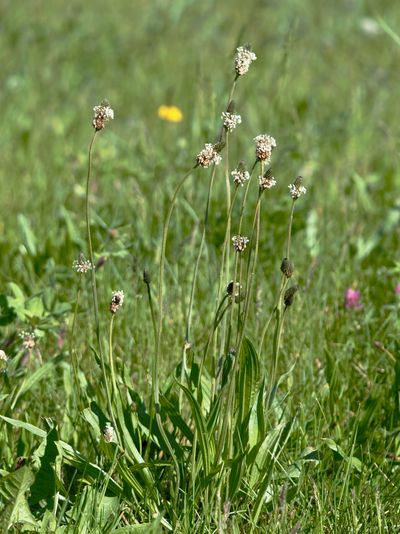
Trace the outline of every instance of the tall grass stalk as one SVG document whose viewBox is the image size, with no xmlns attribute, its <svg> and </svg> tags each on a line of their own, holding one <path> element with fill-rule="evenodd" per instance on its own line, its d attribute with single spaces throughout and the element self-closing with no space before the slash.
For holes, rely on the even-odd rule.
<svg viewBox="0 0 400 534">
<path fill-rule="evenodd" d="M 80 411 L 83 407 L 83 397 L 80 386 L 79 379 L 79 365 L 76 353 L 73 342 L 74 342 L 75 329 L 81 293 L 82 277 L 81 273 L 78 278 L 77 288 L 73 314 L 72 323 L 69 334 L 69 354 L 71 358 L 75 387 L 78 394 L 74 396 L 77 397 L 78 408 Z"/>
<path fill-rule="evenodd" d="M 90 193 L 90 184 L 92 164 L 92 153 L 95 140 L 98 132 L 95 129 L 90 143 L 88 153 L 88 163 L 86 183 L 85 212 L 87 236 L 89 252 L 89 256 L 92 267 L 91 272 L 91 279 L 93 303 L 95 319 L 95 328 L 99 351 L 102 359 L 102 352 L 100 334 L 100 327 L 97 292 L 95 266 L 91 233 L 90 214 L 90 201 L 89 197 Z"/>
<path fill-rule="evenodd" d="M 234 397 L 235 383 L 235 376 L 239 358 L 238 354 L 235 346 L 235 358 L 233 368 L 230 374 L 230 379 L 225 409 L 219 427 L 216 454 L 216 464 L 218 463 L 226 444 L 226 439 L 228 434 L 228 430 L 232 416 L 232 405 Z M 240 304 L 240 272 L 241 254 L 236 251 L 235 258 L 233 284 L 233 303 L 227 318 L 228 323 L 227 330 L 227 341 L 225 347 L 225 354 L 228 353 L 229 347 L 234 321 L 234 314 L 235 306 L 234 306 L 236 290 L 236 284 L 239 283 L 239 287 L 238 304 Z M 241 232 L 245 207 L 251 183 L 255 165 L 253 165 L 249 179 L 247 182 L 242 202 L 238 225 L 238 233 L 240 236 Z M 228 441 L 231 443 L 232 435 Z M 240 314 L 240 310 L 238 310 L 238 318 Z M 230 444 L 228 448 L 230 449 Z"/>
<path fill-rule="evenodd" d="M 270 378 L 270 386 L 267 405 L 271 402 L 276 381 L 280 347 L 285 315 L 287 308 L 283 301 L 284 292 L 288 282 L 288 278 L 282 272 L 281 282 L 276 304 L 273 313 L 276 318 L 276 323 L 273 341 L 272 368 Z M 286 258 L 290 261 L 291 238 L 294 210 L 295 204 L 295 200 L 292 201 L 289 218 L 287 239 L 286 248 Z M 269 326 L 270 320 L 265 324 Z M 262 347 L 263 337 L 260 343 Z"/>
<path fill-rule="evenodd" d="M 97 291 L 96 280 L 96 274 L 93 249 L 91 232 L 90 215 L 90 202 L 89 198 L 90 192 L 90 184 L 92 165 L 92 156 L 94 143 L 97 136 L 98 131 L 95 129 L 90 143 L 88 153 L 88 164 L 86 184 L 85 215 L 90 262 L 92 267 L 91 272 L 91 281 L 92 291 L 95 322 L 95 328 L 99 354 L 100 358 L 100 364 L 103 376 L 109 413 L 114 425 L 116 432 L 117 430 L 113 410 L 111 396 L 107 371 L 103 353 L 100 332 L 100 326 Z"/>
<path fill-rule="evenodd" d="M 273 318 L 276 314 L 278 306 L 282 304 L 281 302 L 284 291 L 287 284 L 287 280 L 286 275 L 282 274 L 279 288 L 276 299 L 271 312 L 264 326 L 261 334 L 260 341 L 258 347 L 258 352 L 261 354 L 265 339 L 267 333 L 270 325 Z M 290 214 L 289 218 L 287 238 L 286 243 L 286 258 L 290 261 L 291 243 L 291 239 L 292 227 L 294 212 L 295 202 L 293 199 L 291 206 Z"/>
<path fill-rule="evenodd" d="M 169 209 L 164 224 L 160 257 L 158 296 L 158 316 L 157 339 L 152 369 L 152 382 L 155 413 L 158 428 L 160 432 L 174 464 L 176 476 L 176 488 L 174 498 L 174 507 L 176 507 L 179 495 L 180 483 L 180 470 L 178 461 L 165 432 L 163 426 L 160 413 L 159 371 L 159 360 L 161 348 L 163 317 L 163 294 L 164 274 L 165 264 L 166 246 L 171 218 L 179 193 L 186 181 L 194 170 L 195 166 L 188 171 L 181 179 L 176 188 L 170 203 Z"/>
</svg>

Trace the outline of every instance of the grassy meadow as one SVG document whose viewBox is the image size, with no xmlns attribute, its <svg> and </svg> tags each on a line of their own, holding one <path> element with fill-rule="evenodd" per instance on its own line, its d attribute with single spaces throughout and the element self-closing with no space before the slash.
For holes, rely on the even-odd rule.
<svg viewBox="0 0 400 534">
<path fill-rule="evenodd" d="M 400 532 L 400 233 L 400 121 L 397 113 L 400 87 L 400 12 L 396 1 L 233 0 L 229 2 L 180 0 L 60 2 L 3 0 L 0 5 L 1 108 L 0 221 L 0 532 L 81 533 L 371 533 Z M 257 57 L 245 75 L 235 75 L 236 48 L 250 43 Z M 92 127 L 93 108 L 107 98 L 115 117 L 97 131 Z M 271 158 L 257 158 L 255 137 L 267 133 L 277 140 Z M 232 99 L 242 122 L 231 132 L 222 126 L 221 116 Z M 237 187 L 231 174 L 242 159 L 251 178 Z M 198 158 L 206 143 L 212 144 L 214 163 L 204 169 Z M 307 193 L 293 199 L 288 188 L 300 176 Z M 82 274 L 71 268 L 82 252 L 91 269 Z M 235 251 L 233 236 L 249 237 L 244 251 Z M 276 179 L 276 186 L 261 189 L 258 178 Z"/>
</svg>

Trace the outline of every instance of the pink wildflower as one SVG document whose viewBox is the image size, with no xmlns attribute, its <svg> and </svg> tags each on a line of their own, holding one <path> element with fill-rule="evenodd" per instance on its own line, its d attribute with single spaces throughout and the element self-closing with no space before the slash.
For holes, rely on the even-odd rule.
<svg viewBox="0 0 400 534">
<path fill-rule="evenodd" d="M 396 296 L 400 296 L 400 283 L 397 283 L 396 287 L 395 285 L 395 294 Z"/>
<path fill-rule="evenodd" d="M 363 306 L 360 302 L 360 298 L 361 294 L 360 291 L 350 288 L 349 287 L 346 291 L 345 296 L 345 305 L 347 309 L 351 309 L 360 310 Z"/>
</svg>

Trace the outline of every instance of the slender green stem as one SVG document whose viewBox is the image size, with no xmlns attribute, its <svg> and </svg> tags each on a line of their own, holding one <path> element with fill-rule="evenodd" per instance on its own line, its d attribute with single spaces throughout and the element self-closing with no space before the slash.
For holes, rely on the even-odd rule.
<svg viewBox="0 0 400 534">
<path fill-rule="evenodd" d="M 254 164 L 251 170 L 250 177 L 246 185 L 244 196 L 242 202 L 238 226 L 238 233 L 240 236 L 242 227 L 244 212 L 245 207 L 254 171 L 255 166 Z M 228 321 L 227 336 L 225 347 L 225 353 L 229 349 L 229 345 L 232 331 L 233 319 L 234 312 L 235 310 L 235 306 L 232 306 L 230 316 Z M 240 253 L 236 253 L 235 258 L 234 272 L 233 285 L 233 291 L 235 295 L 236 289 L 237 276 L 238 266 L 238 257 Z"/>
<path fill-rule="evenodd" d="M 109 388 L 108 381 L 106 378 L 106 393 L 109 406 L 109 409 L 114 429 L 117 435 L 117 440 L 120 445 L 119 431 L 116 420 L 114 414 L 112 403 L 114 399 L 115 404 L 121 401 L 117 398 L 118 392 L 116 379 L 114 367 L 113 350 L 113 334 L 114 314 L 112 314 L 111 317 L 109 329 L 109 366 L 111 373 L 111 394 Z M 121 425 L 124 425 L 123 421 L 121 421 Z"/>
<path fill-rule="evenodd" d="M 257 201 L 253 225 L 252 233 L 250 241 L 250 247 L 247 265 L 247 274 L 244 307 L 243 315 L 238 333 L 237 352 L 240 353 L 241 346 L 244 338 L 246 321 L 248 316 L 252 291 L 256 270 L 258 258 L 259 241 L 260 233 L 260 223 L 261 201 L 261 194 Z M 253 244 L 254 242 L 254 256 L 251 271 L 250 268 L 252 254 Z"/>
<path fill-rule="evenodd" d="M 267 407 L 269 407 L 272 399 L 272 396 L 275 386 L 278 365 L 279 353 L 284 320 L 284 316 L 286 309 L 285 307 L 282 311 L 278 310 L 276 311 L 277 319 L 273 343 L 273 361 L 271 374 L 270 381 L 270 386 L 268 395 L 267 400 Z"/>
<path fill-rule="evenodd" d="M 282 274 L 279 294 L 278 295 L 277 303 L 274 309 L 274 313 L 276 314 L 276 325 L 273 346 L 273 354 L 272 358 L 273 360 L 267 406 L 269 406 L 274 388 L 276 380 L 279 356 L 280 347 L 286 307 L 284 307 L 283 297 L 286 286 L 288 282 L 288 278 L 283 274 Z M 291 240 L 291 235 L 293 220 L 295 201 L 294 199 L 292 202 L 288 226 L 288 231 L 286 251 L 286 257 L 288 260 L 290 256 Z M 260 341 L 262 347 L 263 339 Z"/>
<path fill-rule="evenodd" d="M 157 328 L 155 315 L 151 292 L 150 283 L 146 283 L 148 298 L 151 316 L 152 323 L 154 336 L 155 342 L 155 347 L 157 343 Z"/>
<path fill-rule="evenodd" d="M 244 337 L 246 323 L 249 310 L 253 284 L 257 265 L 260 233 L 260 224 L 261 204 L 262 192 L 259 191 L 257 202 L 254 215 L 248 255 L 245 297 L 244 310 L 243 316 L 238 334 L 237 351 L 239 354 Z M 262 177 L 264 171 L 264 161 L 260 161 L 260 172 Z M 252 254 L 254 248 L 253 264 L 252 262 Z"/>
<path fill-rule="evenodd" d="M 79 366 L 75 350 L 73 346 L 76 322 L 77 317 L 80 298 L 81 290 L 82 274 L 79 275 L 75 304 L 72 324 L 69 336 L 69 352 L 71 359 L 76 391 L 78 398 L 78 405 L 80 410 L 83 405 L 82 397 L 80 393 L 79 374 Z"/>
<path fill-rule="evenodd" d="M 159 275 L 158 300 L 158 317 L 157 340 L 152 372 L 153 395 L 155 407 L 157 426 L 169 452 L 173 461 L 176 473 L 176 489 L 174 499 L 175 510 L 179 495 L 180 483 L 180 474 L 179 465 L 163 426 L 160 414 L 159 385 L 158 365 L 161 348 L 162 330 L 163 316 L 163 292 L 166 245 L 171 217 L 174 209 L 179 192 L 188 178 L 192 173 L 195 168 L 191 168 L 182 178 L 175 190 L 165 221 L 164 225 L 161 248 Z"/>
<path fill-rule="evenodd" d="M 109 331 L 109 363 L 111 374 L 111 380 L 112 384 L 111 393 L 111 399 L 115 399 L 117 392 L 117 386 L 115 374 L 113 355 L 113 326 L 115 314 L 112 314 L 111 317 Z"/>
<path fill-rule="evenodd" d="M 236 351 L 236 354 L 234 364 L 232 369 L 227 398 L 225 411 L 220 428 L 218 442 L 216 452 L 216 459 L 215 463 L 217 464 L 221 456 L 226 444 L 226 437 L 228 432 L 229 424 L 231 417 L 231 411 L 234 393 L 236 378 L 236 371 L 238 363 L 239 355 Z M 238 229 L 239 236 L 241 231 L 245 207 L 255 165 L 253 165 L 249 179 L 246 185 L 245 193 L 243 198 L 239 220 Z M 227 343 L 225 349 L 226 353 L 228 350 L 232 332 L 233 320 L 233 315 L 235 307 L 232 305 L 228 321 Z M 233 299 L 236 291 L 236 285 L 239 262 L 239 257 L 240 253 L 236 252 L 235 262 L 233 284 Z M 240 290 L 239 292 L 239 301 L 240 299 Z"/>
<path fill-rule="evenodd" d="M 270 324 L 275 313 L 282 300 L 283 293 L 287 284 L 287 280 L 286 275 L 282 274 L 279 291 L 278 292 L 277 297 L 272 310 L 264 326 L 261 336 L 258 349 L 258 353 L 261 354 L 266 334 L 267 334 Z M 289 261 L 290 258 L 291 240 L 292 227 L 294 212 L 295 202 L 293 199 L 290 214 L 289 219 L 287 239 L 286 250 L 286 257 Z"/>
<path fill-rule="evenodd" d="M 290 258 L 291 240 L 291 236 L 293 219 L 295 203 L 295 200 L 292 200 L 292 202 L 289 220 L 288 229 L 287 245 L 286 252 L 286 256 L 288 260 Z"/>
<path fill-rule="evenodd" d="M 147 462 L 149 457 L 151 445 L 152 437 L 152 432 L 154 416 L 154 391 L 152 387 L 150 394 L 149 405 L 149 412 L 150 418 L 148 434 L 147 440 L 147 444 L 145 456 L 145 462 Z M 157 342 L 157 327 L 154 309 L 151 291 L 150 283 L 145 281 L 147 289 L 148 298 L 153 329 L 155 343 L 154 348 L 156 348 Z M 153 370 L 154 368 L 154 362 L 153 364 Z"/>
<path fill-rule="evenodd" d="M 190 342 L 190 335 L 191 321 L 193 309 L 194 297 L 198 273 L 199 266 L 204 246 L 207 229 L 211 197 L 214 180 L 216 172 L 216 166 L 214 163 L 210 179 L 208 191 L 206 206 L 204 221 L 202 234 L 199 248 L 195 264 L 192 281 L 190 296 L 188 310 L 186 325 L 186 330 L 185 339 Z"/>
<path fill-rule="evenodd" d="M 232 301 L 229 295 L 225 295 L 221 301 L 219 305 L 214 318 L 213 327 L 208 338 L 200 363 L 199 370 L 199 386 L 201 383 L 201 379 L 205 363 L 208 353 L 208 351 L 215 333 L 226 312 L 232 304 Z M 198 389 L 198 401 L 201 405 L 202 399 L 202 389 L 200 386 Z M 228 304 L 222 309 L 225 302 L 229 298 Z M 213 392 L 214 394 L 214 387 Z"/>
<path fill-rule="evenodd" d="M 159 275 L 158 298 L 158 318 L 157 339 L 154 364 L 153 367 L 153 385 L 158 394 L 158 363 L 161 347 L 163 312 L 163 290 L 164 278 L 165 262 L 166 244 L 168 236 L 170 222 L 179 192 L 188 178 L 192 173 L 195 167 L 192 168 L 183 176 L 176 189 L 171 200 L 170 206 L 165 220 L 162 239 L 160 258 Z"/>
<path fill-rule="evenodd" d="M 190 335 L 191 321 L 193 309 L 194 296 L 197 280 L 199 265 L 203 250 L 207 228 L 212 189 L 216 171 L 216 165 L 214 164 L 210 180 L 207 199 L 202 235 L 194 270 L 189 303 L 186 327 L 186 340 L 190 341 Z M 237 75 L 232 84 L 226 108 L 227 110 L 232 100 L 236 88 L 237 80 Z M 218 136 L 218 141 L 222 141 L 224 130 L 223 125 Z M 226 132 L 226 149 L 229 146 L 228 141 L 229 134 Z M 227 151 L 225 166 L 229 164 L 229 155 Z"/>
<path fill-rule="evenodd" d="M 107 401 L 111 417 L 115 427 L 115 419 L 113 413 L 111 397 L 109 388 L 108 379 L 100 335 L 100 327 L 96 279 L 93 249 L 92 243 L 90 219 L 90 205 L 89 198 L 92 163 L 92 156 L 93 148 L 97 133 L 96 129 L 89 146 L 88 157 L 88 166 L 86 184 L 86 207 L 85 211 L 87 235 L 90 261 L 92 266 L 91 273 L 91 280 L 93 300 L 95 319 L 95 327 L 99 353 L 100 357 L 100 363 L 105 386 Z"/>
<path fill-rule="evenodd" d="M 92 166 L 92 153 L 95 140 L 98 132 L 95 130 L 89 146 L 88 157 L 88 164 L 86 184 L 86 208 L 85 210 L 87 235 L 90 261 L 92 266 L 91 273 L 91 278 L 93 299 L 95 318 L 95 324 L 96 334 L 100 353 L 101 355 L 100 329 L 99 316 L 97 292 L 96 281 L 96 276 L 94 258 L 92 242 L 90 220 L 90 204 L 89 200 L 91 172 Z"/>
<path fill-rule="evenodd" d="M 226 145 L 225 168 L 226 195 L 227 201 L 227 223 L 226 234 L 228 243 L 230 239 L 231 225 L 231 189 L 229 169 L 229 134 L 227 131 L 226 138 Z M 226 268 L 227 272 L 229 271 L 230 259 L 230 246 L 226 250 Z"/>
</svg>

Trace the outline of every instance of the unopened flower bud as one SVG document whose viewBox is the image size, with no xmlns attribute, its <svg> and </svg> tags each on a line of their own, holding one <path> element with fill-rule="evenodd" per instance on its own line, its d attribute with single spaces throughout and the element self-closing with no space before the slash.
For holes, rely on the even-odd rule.
<svg viewBox="0 0 400 534">
<path fill-rule="evenodd" d="M 294 266 L 292 262 L 287 258 L 285 257 L 282 261 L 280 269 L 282 273 L 287 277 L 285 278 L 290 278 L 293 274 L 294 270 Z"/>
<path fill-rule="evenodd" d="M 233 286 L 234 284 L 232 279 L 228 284 L 226 288 L 226 292 L 228 295 L 232 295 L 233 291 Z"/>
<path fill-rule="evenodd" d="M 293 304 L 294 297 L 296 293 L 298 290 L 298 285 L 293 285 L 295 286 L 292 286 L 285 291 L 284 298 L 284 303 L 287 308 Z"/>
<path fill-rule="evenodd" d="M 144 269 L 143 274 L 143 282 L 148 285 L 150 285 L 151 281 L 151 279 L 150 274 L 148 270 Z"/>
</svg>

